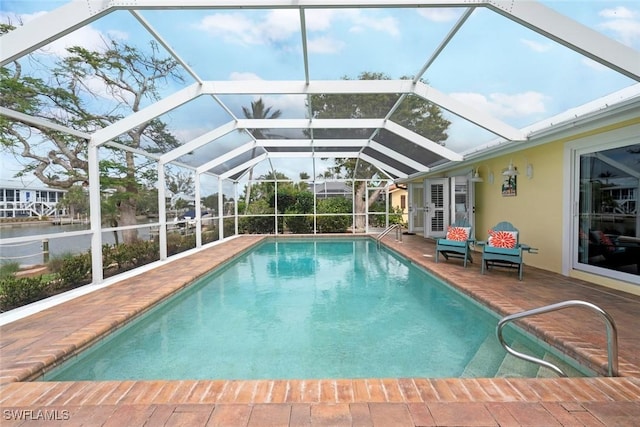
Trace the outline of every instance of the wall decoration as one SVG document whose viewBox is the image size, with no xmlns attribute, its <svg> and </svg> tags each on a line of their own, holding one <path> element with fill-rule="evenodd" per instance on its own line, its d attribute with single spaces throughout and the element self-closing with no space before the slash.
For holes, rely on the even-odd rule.
<svg viewBox="0 0 640 427">
<path fill-rule="evenodd" d="M 505 176 L 502 185 L 502 197 L 512 197 L 517 195 L 517 174 L 512 176 Z"/>
</svg>

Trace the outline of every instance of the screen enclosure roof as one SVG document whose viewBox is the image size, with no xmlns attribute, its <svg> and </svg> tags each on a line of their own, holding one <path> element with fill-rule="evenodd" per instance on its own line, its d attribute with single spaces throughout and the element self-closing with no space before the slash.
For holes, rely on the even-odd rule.
<svg viewBox="0 0 640 427">
<path fill-rule="evenodd" d="M 639 95 L 640 67 L 639 41 L 608 25 L 607 3 L 592 2 L 473 0 L 86 0 L 66 2 L 32 2 L 32 10 L 11 12 L 29 18 L 1 38 L 0 60 L 4 67 L 18 61 L 26 67 L 26 55 L 62 52 L 61 46 L 82 45 L 92 49 L 112 37 L 145 50 L 152 40 L 157 49 L 178 62 L 184 81 L 167 84 L 154 100 L 144 100 L 139 110 L 91 134 L 49 123 L 74 136 L 88 139 L 92 145 L 117 147 L 206 174 L 239 181 L 252 168 L 318 176 L 337 158 L 353 158 L 377 168 L 380 178 L 402 179 L 446 163 L 461 161 L 494 143 L 513 144 L 529 140 L 533 125 L 585 104 L 601 108 L 597 100 L 618 93 Z M 155 118 L 161 118 L 179 141 L 179 146 L 159 153 L 115 141 L 120 135 Z M 437 107 L 442 119 L 450 123 L 442 140 L 434 140 L 424 128 L 414 128 L 403 114 L 424 102 Z M 1 115 L 25 118 L 20 113 L 2 107 Z M 36 13 L 34 4 L 40 4 L 45 14 Z M 629 2 L 619 12 L 635 7 Z M 261 101 L 263 110 L 251 109 Z"/>
</svg>

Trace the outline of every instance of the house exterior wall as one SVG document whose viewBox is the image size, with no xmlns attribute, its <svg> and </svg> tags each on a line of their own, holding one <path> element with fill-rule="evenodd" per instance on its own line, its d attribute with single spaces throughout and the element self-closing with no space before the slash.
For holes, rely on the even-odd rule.
<svg viewBox="0 0 640 427">
<path fill-rule="evenodd" d="M 489 228 L 502 221 L 511 222 L 520 232 L 520 241 L 540 250 L 538 254 L 525 254 L 525 264 L 560 273 L 562 272 L 562 235 L 563 197 L 562 174 L 563 160 L 563 143 L 556 142 L 497 157 L 483 162 L 480 170 L 485 182 L 475 183 L 476 205 L 476 239 L 486 240 Z M 511 161 L 518 170 L 516 195 L 507 197 L 502 195 L 503 171 Z M 526 174 L 527 161 L 533 168 L 533 176 L 529 179 Z M 494 182 L 490 183 L 488 179 L 487 165 L 494 176 Z"/>
<path fill-rule="evenodd" d="M 430 179 L 458 176 L 472 176 L 477 170 L 483 181 L 473 183 L 475 198 L 475 235 L 477 240 L 487 240 L 489 228 L 502 221 L 511 222 L 520 232 L 520 241 L 538 249 L 538 254 L 525 254 L 525 263 L 530 266 L 577 278 L 611 288 L 640 295 L 640 287 L 635 277 L 628 281 L 611 277 L 606 273 L 601 274 L 574 268 L 572 251 L 578 240 L 572 209 L 577 204 L 573 165 L 574 155 L 572 150 L 595 147 L 599 150 L 623 144 L 639 144 L 640 118 L 635 109 L 616 116 L 593 120 L 585 125 L 576 125 L 556 134 L 538 138 L 520 150 L 506 150 L 472 160 L 416 178 L 414 182 L 422 182 L 423 178 Z M 512 162 L 519 172 L 515 195 L 504 195 L 502 190 L 503 172 Z M 527 164 L 532 166 L 532 175 L 527 177 Z M 493 174 L 493 183 L 489 176 Z"/>
</svg>

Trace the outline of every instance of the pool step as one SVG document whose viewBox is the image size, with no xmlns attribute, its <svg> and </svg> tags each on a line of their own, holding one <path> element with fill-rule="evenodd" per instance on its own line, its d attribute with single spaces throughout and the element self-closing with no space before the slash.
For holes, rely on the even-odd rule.
<svg viewBox="0 0 640 427">
<path fill-rule="evenodd" d="M 571 365 L 549 352 L 545 352 L 543 359 L 544 360 L 549 362 L 560 368 L 568 377 L 584 377 L 585 375 L 576 369 Z M 551 370 L 544 367 L 539 367 L 537 378 L 557 378 L 558 376 L 555 372 Z"/>
<path fill-rule="evenodd" d="M 538 373 L 539 365 L 516 357 L 510 354 L 506 354 L 500 366 L 495 374 L 495 377 L 514 377 L 535 378 Z M 527 354 L 531 354 L 531 351 L 524 345 L 517 341 L 511 344 L 511 346 L 516 351 Z"/>
<path fill-rule="evenodd" d="M 504 359 L 504 354 L 500 351 L 496 351 L 496 349 L 501 349 L 497 339 L 494 334 L 490 333 L 485 339 L 478 349 L 474 356 L 465 368 L 460 377 L 469 377 L 484 378 L 493 377 Z"/>
<path fill-rule="evenodd" d="M 478 348 L 474 356 L 467 365 L 460 377 L 467 378 L 512 377 L 539 378 L 556 378 L 559 376 L 553 371 L 534 363 L 516 357 L 504 351 L 493 334 L 489 334 Z M 551 363 L 557 366 L 570 377 L 584 377 L 585 375 L 566 362 L 560 359 L 552 353 L 545 352 L 542 359 Z M 527 346 L 517 341 L 511 344 L 513 349 L 519 352 L 535 356 Z"/>
</svg>

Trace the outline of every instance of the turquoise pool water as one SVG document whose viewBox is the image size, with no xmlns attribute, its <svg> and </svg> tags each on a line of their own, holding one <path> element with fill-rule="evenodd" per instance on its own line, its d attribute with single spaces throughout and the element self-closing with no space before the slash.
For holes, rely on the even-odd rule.
<svg viewBox="0 0 640 427">
<path fill-rule="evenodd" d="M 278 239 L 266 242 L 204 278 L 186 290 L 47 375 L 46 380 L 199 379 L 257 379 L 316 378 L 494 376 L 483 371 L 488 365 L 500 363 L 506 354 L 495 338 L 496 317 L 466 299 L 422 270 L 369 239 L 331 240 Z M 481 351 L 481 360 L 470 369 Z"/>
</svg>

